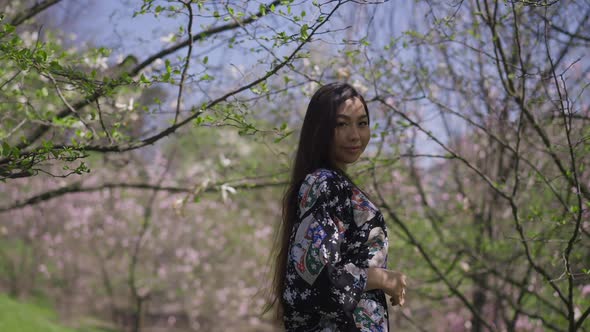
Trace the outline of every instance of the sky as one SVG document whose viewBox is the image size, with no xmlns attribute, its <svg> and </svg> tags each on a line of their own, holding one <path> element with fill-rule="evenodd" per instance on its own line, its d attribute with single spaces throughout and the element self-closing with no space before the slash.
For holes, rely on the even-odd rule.
<svg viewBox="0 0 590 332">
<path fill-rule="evenodd" d="M 85 43 L 97 46 L 103 46 L 114 50 L 109 60 L 110 65 L 114 65 L 128 55 L 135 55 L 140 61 L 165 47 L 172 45 L 168 38 L 173 33 L 177 31 L 180 25 L 185 25 L 188 19 L 184 17 L 169 18 L 164 15 L 157 17 L 151 14 L 139 15 L 131 19 L 135 11 L 141 7 L 142 1 L 136 0 L 64 0 L 46 12 L 48 18 L 76 36 L 72 43 L 79 45 Z M 416 21 L 412 17 L 412 1 L 400 1 L 396 0 L 377 5 L 366 5 L 348 4 L 340 12 L 333 25 L 328 26 L 332 33 L 321 37 L 329 49 L 331 43 L 338 43 L 343 40 L 367 35 L 377 46 L 388 43 L 393 33 L 398 35 L 410 28 L 416 29 Z M 255 44 L 245 44 L 232 50 L 215 45 L 228 45 L 224 40 L 196 48 L 192 56 L 195 60 L 190 69 L 201 68 L 205 53 L 208 57 L 208 66 L 241 73 L 258 68 L 258 72 L 268 69 L 268 63 L 256 64 L 256 57 L 244 56 L 244 52 Z M 310 1 L 295 1 L 294 10 L 306 9 L 308 19 L 314 19 L 314 9 Z M 203 26 L 215 22 L 212 18 L 194 17 L 193 32 L 202 30 Z M 435 117 L 425 126 L 440 137 L 442 133 L 442 128 Z M 426 140 L 419 148 L 425 153 L 432 153 L 436 148 L 435 144 Z M 249 7 L 255 9 L 261 3 L 266 3 L 270 1 L 249 1 Z M 186 48 L 175 53 L 171 60 L 186 55 Z M 189 104 L 197 100 L 191 100 L 188 92 L 184 103 Z M 368 19 L 372 15 L 374 19 L 368 25 Z M 286 22 L 276 21 L 278 27 Z M 302 103 L 301 107 L 305 107 L 307 103 Z M 155 4 L 166 3 L 162 1 Z"/>
</svg>

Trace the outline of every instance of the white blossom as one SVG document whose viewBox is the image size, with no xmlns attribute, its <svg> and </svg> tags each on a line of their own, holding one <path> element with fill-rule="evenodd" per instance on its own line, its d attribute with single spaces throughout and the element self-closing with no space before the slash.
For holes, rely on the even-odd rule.
<svg viewBox="0 0 590 332">
<path fill-rule="evenodd" d="M 165 43 L 172 43 L 174 40 L 175 34 L 173 33 L 168 33 L 170 34 L 160 37 L 160 41 L 164 42 Z"/>
</svg>

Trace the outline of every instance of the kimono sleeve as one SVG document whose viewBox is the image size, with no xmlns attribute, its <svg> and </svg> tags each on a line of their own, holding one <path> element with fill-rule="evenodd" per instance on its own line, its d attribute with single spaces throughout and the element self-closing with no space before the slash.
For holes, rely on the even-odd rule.
<svg viewBox="0 0 590 332">
<path fill-rule="evenodd" d="M 327 315 L 332 315 L 335 320 L 345 325 L 354 324 L 352 314 L 358 303 L 366 285 L 367 277 L 367 269 L 359 267 L 342 255 L 340 248 L 343 240 L 346 226 L 352 219 L 350 212 L 350 186 L 344 181 L 340 180 L 332 173 L 325 172 L 315 177 L 308 177 L 301 187 L 298 200 L 301 222 L 298 227 L 291 250 L 291 262 L 300 278 L 304 280 L 317 296 L 313 297 L 313 302 L 304 304 Z"/>
</svg>

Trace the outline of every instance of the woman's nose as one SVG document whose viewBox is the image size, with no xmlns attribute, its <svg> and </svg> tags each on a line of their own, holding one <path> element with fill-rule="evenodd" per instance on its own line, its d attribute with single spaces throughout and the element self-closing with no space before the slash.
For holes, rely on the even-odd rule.
<svg viewBox="0 0 590 332">
<path fill-rule="evenodd" d="M 354 125 L 349 127 L 348 135 L 348 139 L 349 139 L 352 141 L 360 140 L 360 138 L 359 129 L 355 126 Z"/>
</svg>

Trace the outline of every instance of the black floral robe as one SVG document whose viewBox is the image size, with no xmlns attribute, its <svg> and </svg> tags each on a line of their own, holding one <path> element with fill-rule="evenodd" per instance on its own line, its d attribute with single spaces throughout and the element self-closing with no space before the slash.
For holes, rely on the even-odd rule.
<svg viewBox="0 0 590 332">
<path fill-rule="evenodd" d="M 290 240 L 285 289 L 283 297 L 285 303 L 284 318 L 286 331 L 388 331 L 388 314 L 385 293 L 381 290 L 364 291 L 367 280 L 367 267 L 386 267 L 388 243 L 386 228 L 382 214 L 358 189 L 343 176 L 332 170 L 321 168 L 307 175 L 300 188 L 298 199 L 298 219 L 292 231 Z"/>
</svg>

